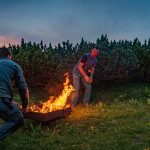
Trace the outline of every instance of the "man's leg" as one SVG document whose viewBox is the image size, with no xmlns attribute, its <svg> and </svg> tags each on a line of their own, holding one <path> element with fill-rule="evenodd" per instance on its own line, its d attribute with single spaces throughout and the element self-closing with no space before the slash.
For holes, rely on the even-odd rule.
<svg viewBox="0 0 150 150">
<path fill-rule="evenodd" d="M 88 104 L 90 100 L 91 92 L 91 84 L 87 82 L 86 82 L 84 78 L 82 78 L 82 82 L 85 88 L 85 92 L 84 96 L 83 101 L 84 104 Z"/>
<path fill-rule="evenodd" d="M 0 126 L 0 141 L 7 137 L 9 134 L 15 131 L 24 123 L 23 116 L 18 107 L 16 103 L 12 102 L 11 101 L 10 106 L 12 106 L 12 108 L 11 108 L 0 99 L 0 118 L 4 120 L 6 122 Z"/>
<path fill-rule="evenodd" d="M 80 77 L 75 75 L 73 75 L 73 82 L 74 90 L 72 96 L 72 105 L 75 106 L 77 105 L 78 98 L 79 92 L 80 81 Z"/>
</svg>

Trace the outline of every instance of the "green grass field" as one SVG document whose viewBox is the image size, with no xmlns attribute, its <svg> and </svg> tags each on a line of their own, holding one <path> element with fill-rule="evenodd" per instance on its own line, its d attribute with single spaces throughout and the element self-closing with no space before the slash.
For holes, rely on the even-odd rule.
<svg viewBox="0 0 150 150">
<path fill-rule="evenodd" d="M 91 105 L 87 107 L 84 107 L 81 105 L 75 109 L 73 109 L 70 115 L 64 119 L 59 120 L 50 123 L 46 125 L 42 125 L 38 123 L 28 120 L 25 121 L 25 125 L 16 132 L 12 134 L 2 142 L 0 144 L 0 150 L 131 150 L 150 150 L 150 84 L 142 83 L 130 83 L 125 85 L 116 87 L 93 89 L 92 94 L 91 101 Z M 31 101 L 39 101 L 42 99 L 46 99 L 48 95 L 42 91 L 35 89 L 37 90 L 31 90 Z M 14 96 L 17 98 L 19 96 Z"/>
</svg>

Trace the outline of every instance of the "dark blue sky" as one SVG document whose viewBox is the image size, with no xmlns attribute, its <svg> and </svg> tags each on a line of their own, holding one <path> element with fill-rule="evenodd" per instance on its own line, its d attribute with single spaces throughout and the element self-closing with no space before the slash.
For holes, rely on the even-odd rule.
<svg viewBox="0 0 150 150">
<path fill-rule="evenodd" d="M 150 0 L 0 0 L 0 45 L 9 43 L 19 43 L 22 37 L 27 41 L 32 41 L 40 42 L 42 39 L 45 44 L 51 42 L 53 46 L 60 42 L 68 40 L 74 43 L 80 42 L 82 37 L 86 40 L 95 42 L 97 38 L 101 36 L 101 34 L 107 34 L 110 41 L 111 40 L 122 40 L 126 39 L 128 40 L 132 40 L 137 37 L 142 42 L 146 39 L 150 38 Z"/>
</svg>

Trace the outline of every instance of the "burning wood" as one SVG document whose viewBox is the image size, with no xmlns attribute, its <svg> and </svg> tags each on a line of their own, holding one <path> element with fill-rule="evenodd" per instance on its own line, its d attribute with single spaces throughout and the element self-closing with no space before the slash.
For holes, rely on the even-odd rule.
<svg viewBox="0 0 150 150">
<path fill-rule="evenodd" d="M 70 104 L 67 104 L 68 97 L 70 96 L 73 90 L 73 86 L 68 82 L 70 82 L 68 73 L 65 74 L 66 78 L 66 79 L 63 85 L 64 85 L 64 88 L 60 96 L 56 97 L 49 97 L 51 98 L 47 101 L 40 104 L 37 104 L 29 107 L 28 109 L 28 113 L 23 115 L 26 117 L 24 118 L 33 119 L 34 119 L 38 121 L 42 121 L 43 119 L 47 121 L 48 119 L 53 120 L 58 118 L 63 117 L 71 111 L 70 106 L 71 108 Z M 44 117 L 49 117 L 46 119 L 42 118 Z"/>
</svg>

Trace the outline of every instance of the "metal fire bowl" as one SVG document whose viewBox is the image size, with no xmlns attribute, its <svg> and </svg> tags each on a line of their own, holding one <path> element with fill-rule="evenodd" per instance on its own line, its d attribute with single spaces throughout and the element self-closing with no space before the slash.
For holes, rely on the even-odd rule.
<svg viewBox="0 0 150 150">
<path fill-rule="evenodd" d="M 31 112 L 28 112 L 23 114 L 25 119 L 29 119 L 41 122 L 48 122 L 56 120 L 62 118 L 66 117 L 70 112 L 71 114 L 71 108 L 67 108 L 59 110 L 46 113 Z"/>
</svg>

